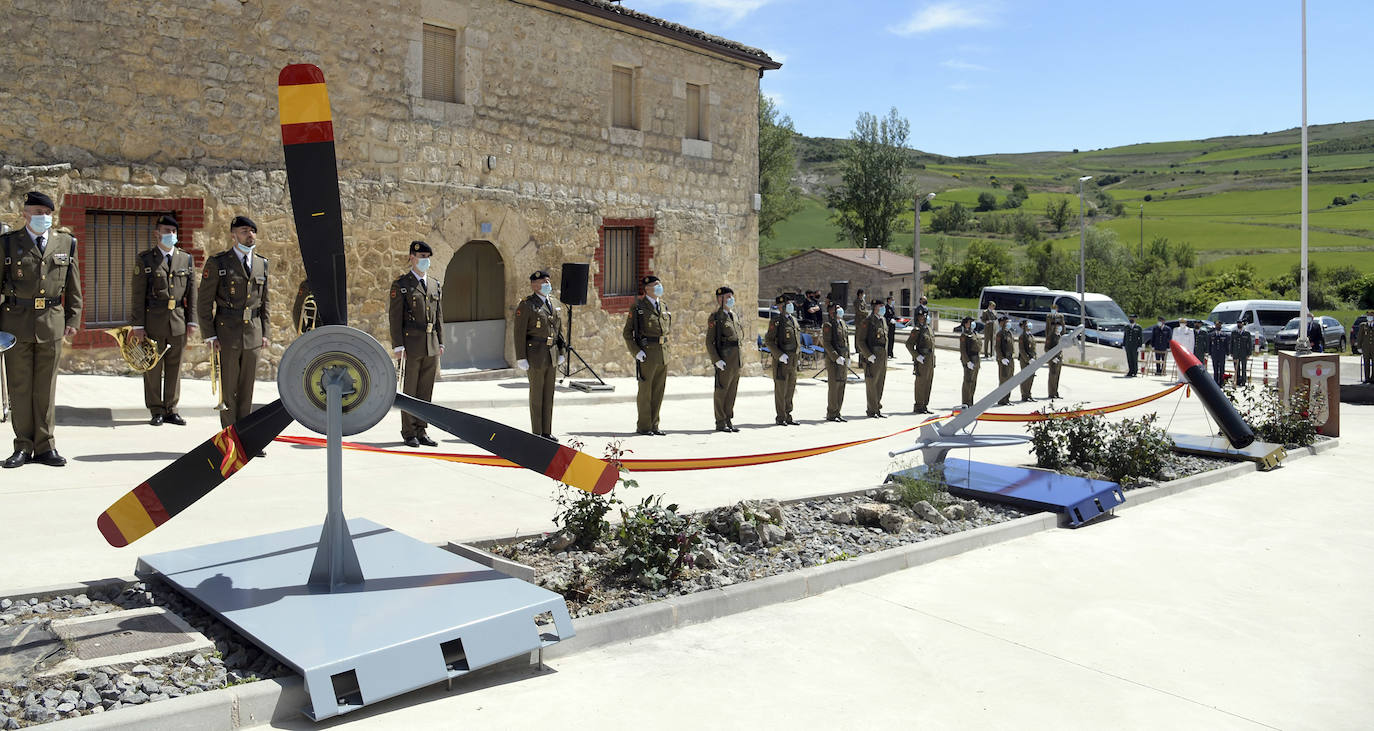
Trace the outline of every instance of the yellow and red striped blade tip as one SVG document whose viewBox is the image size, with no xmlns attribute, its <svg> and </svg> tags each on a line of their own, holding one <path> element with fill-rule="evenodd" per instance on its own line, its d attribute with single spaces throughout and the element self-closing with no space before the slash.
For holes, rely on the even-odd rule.
<svg viewBox="0 0 1374 731">
<path fill-rule="evenodd" d="M 283 145 L 333 141 L 332 117 L 324 77 L 320 69 L 312 64 L 293 64 L 283 68 L 279 74 L 279 113 Z"/>
<path fill-rule="evenodd" d="M 165 522 L 170 518 L 165 509 L 146 481 L 119 499 L 97 518 L 98 529 L 112 547 L 124 547 L 137 540 Z"/>
<path fill-rule="evenodd" d="M 547 476 L 573 487 L 596 494 L 605 494 L 613 488 L 618 477 L 618 470 L 611 464 L 568 447 L 560 445 L 545 472 Z"/>
</svg>

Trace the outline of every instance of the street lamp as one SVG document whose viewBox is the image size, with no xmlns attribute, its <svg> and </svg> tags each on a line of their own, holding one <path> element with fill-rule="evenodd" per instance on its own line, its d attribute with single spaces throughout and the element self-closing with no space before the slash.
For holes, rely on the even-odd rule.
<svg viewBox="0 0 1374 731">
<path fill-rule="evenodd" d="M 937 195 L 932 192 L 916 199 L 914 206 L 914 218 L 915 226 L 913 248 L 913 283 L 910 316 L 914 317 L 915 308 L 922 293 L 922 284 L 920 268 L 921 245 L 920 241 L 921 229 L 921 221 L 920 212 L 922 203 L 932 201 Z"/>
<path fill-rule="evenodd" d="M 1080 271 L 1078 284 L 1080 311 L 1080 322 L 1086 330 L 1087 321 L 1085 295 L 1085 247 L 1086 233 L 1084 197 L 1084 184 L 1094 177 L 1090 175 L 1086 175 L 1079 178 L 1080 216 Z M 1080 340 L 1080 360 L 1086 360 L 1085 347 L 1086 336 Z"/>
<path fill-rule="evenodd" d="M 1297 338 L 1295 344 L 1295 355 L 1304 355 L 1311 352 L 1311 343 L 1307 335 L 1308 321 L 1310 314 L 1308 300 L 1308 217 L 1309 213 L 1308 192 L 1308 132 L 1307 109 L 1307 47 L 1306 0 L 1302 1 L 1301 88 L 1302 115 L 1301 138 L 1301 262 L 1300 293 L 1301 305 Z"/>
</svg>

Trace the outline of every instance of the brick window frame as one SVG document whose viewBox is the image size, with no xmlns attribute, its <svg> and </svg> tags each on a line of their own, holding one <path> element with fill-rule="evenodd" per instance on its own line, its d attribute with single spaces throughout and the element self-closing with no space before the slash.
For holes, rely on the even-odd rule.
<svg viewBox="0 0 1374 731">
<path fill-rule="evenodd" d="M 623 219 L 604 218 L 598 229 L 598 244 L 593 257 L 595 263 L 594 282 L 601 309 L 606 312 L 614 314 L 626 314 L 638 295 L 612 296 L 604 295 L 604 261 L 606 229 L 633 227 L 636 231 L 636 280 L 641 279 L 652 271 L 651 264 L 654 248 L 650 241 L 655 229 L 655 218 Z"/>
<path fill-rule="evenodd" d="M 180 248 L 192 256 L 194 268 L 201 269 L 206 257 L 206 250 L 196 245 L 196 232 L 204 228 L 204 200 L 199 198 L 147 198 L 82 194 L 67 194 L 60 203 L 59 218 L 78 240 L 78 256 L 79 272 L 83 284 L 90 279 L 87 268 L 93 266 L 89 258 L 83 255 L 83 249 L 90 244 L 86 224 L 88 212 L 109 213 L 171 213 L 179 222 L 178 239 Z M 114 342 L 101 328 L 87 329 L 86 321 L 90 309 L 83 309 L 82 322 L 72 341 L 72 347 L 82 349 L 114 347 Z"/>
</svg>

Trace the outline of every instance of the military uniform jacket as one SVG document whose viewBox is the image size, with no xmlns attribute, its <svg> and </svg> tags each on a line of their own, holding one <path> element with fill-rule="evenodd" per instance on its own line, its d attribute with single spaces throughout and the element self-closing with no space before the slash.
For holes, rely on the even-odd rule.
<svg viewBox="0 0 1374 731">
<path fill-rule="evenodd" d="M 630 308 L 622 335 L 630 354 L 635 355 L 647 344 L 658 343 L 666 347 L 670 337 L 672 315 L 661 300 L 657 305 L 647 297 L 640 297 Z"/>
<path fill-rule="evenodd" d="M 1044 338 L 1046 351 L 1057 345 L 1063 334 L 1065 323 L 1064 315 L 1055 312 L 1046 315 L 1046 329 Z"/>
<path fill-rule="evenodd" d="M 408 358 L 439 356 L 439 348 L 442 343 L 442 330 L 440 318 L 442 287 L 440 282 L 432 278 L 426 278 L 424 285 L 412 271 L 408 271 L 391 284 L 389 312 L 390 335 L 393 348 L 404 347 Z"/>
<path fill-rule="evenodd" d="M 886 357 L 887 338 L 886 325 L 885 319 L 875 314 L 871 314 L 856 324 L 855 345 L 862 359 L 866 361 L 870 355 L 878 355 Z"/>
<path fill-rule="evenodd" d="M 1004 328 L 997 331 L 995 339 L 995 351 L 999 361 L 1003 359 L 1011 361 L 1015 358 L 1015 341 L 1010 330 Z"/>
<path fill-rule="evenodd" d="M 743 367 L 740 352 L 740 344 L 744 337 L 742 325 L 732 312 L 723 308 L 719 308 L 708 315 L 705 339 L 706 349 L 711 363 L 723 361 L 730 367 Z"/>
<path fill-rule="evenodd" d="M 1028 329 L 1024 329 L 1019 336 L 1018 345 L 1018 362 L 1023 367 L 1031 362 L 1037 355 L 1034 337 L 1030 333 Z"/>
<path fill-rule="evenodd" d="M 1153 350 L 1169 350 L 1172 339 L 1172 328 L 1162 323 L 1155 326 L 1152 333 L 1151 346 Z"/>
<path fill-rule="evenodd" d="M 1193 350 L 1193 355 L 1201 360 L 1206 358 L 1209 348 L 1211 337 L 1210 333 L 1199 328 L 1195 332 L 1195 342 Z"/>
<path fill-rule="evenodd" d="M 914 360 L 918 356 L 924 357 L 924 363 L 917 362 L 915 369 L 919 374 L 922 367 L 933 367 L 935 363 L 935 352 L 933 335 L 928 325 L 914 325 L 913 331 L 909 336 L 906 343 L 907 348 Z"/>
<path fill-rule="evenodd" d="M 1216 362 L 1223 362 L 1230 354 L 1230 341 L 1228 335 L 1224 333 L 1219 332 L 1214 334 L 1210 341 L 1208 351 L 1211 358 Z"/>
<path fill-rule="evenodd" d="M 1374 353 L 1374 320 L 1366 320 L 1361 326 L 1357 340 L 1363 355 L 1367 354 Z"/>
<path fill-rule="evenodd" d="M 765 337 L 765 344 L 776 358 L 786 353 L 789 361 L 788 365 L 795 365 L 797 361 L 796 356 L 800 346 L 800 326 L 795 316 L 781 313 L 771 319 Z"/>
<path fill-rule="evenodd" d="M 1231 357 L 1235 359 L 1247 359 L 1252 354 L 1253 348 L 1253 337 L 1249 332 L 1237 327 L 1230 334 L 1229 341 Z"/>
<path fill-rule="evenodd" d="M 40 253 L 24 226 L 5 234 L 0 240 L 4 265 L 0 270 L 0 294 L 4 297 L 0 310 L 0 330 L 11 333 L 21 342 L 44 343 L 62 339 L 65 327 L 79 328 L 81 323 L 82 297 L 76 255 L 76 239 L 64 230 L 50 230 L 45 236 L 44 250 Z"/>
<path fill-rule="evenodd" d="M 132 274 L 130 324 L 147 330 L 150 337 L 157 338 L 185 335 L 188 325 L 196 325 L 197 279 L 193 260 L 190 254 L 176 247 L 171 250 L 169 259 L 158 246 L 141 253 L 136 257 Z"/>
<path fill-rule="evenodd" d="M 842 319 L 834 317 L 828 317 L 822 327 L 822 344 L 829 359 L 833 362 L 835 357 L 843 357 L 848 358 L 850 354 L 849 335 L 848 327 Z"/>
<path fill-rule="evenodd" d="M 554 364 L 553 350 L 556 346 L 561 350 L 565 343 L 561 331 L 560 308 L 551 298 L 546 301 L 540 294 L 530 294 L 516 306 L 513 325 L 513 339 L 517 360 L 528 360 L 530 367 L 547 367 Z"/>
<path fill-rule="evenodd" d="M 990 308 L 986 308 L 981 312 L 979 319 L 984 325 L 985 328 L 996 326 L 997 314 Z"/>
<path fill-rule="evenodd" d="M 1126 326 L 1123 336 L 1123 349 L 1127 351 L 1139 350 L 1143 343 L 1143 331 L 1141 327 L 1138 323 L 1131 323 Z"/>
<path fill-rule="evenodd" d="M 977 370 L 981 367 L 980 363 L 981 347 L 978 341 L 976 334 L 972 332 L 962 332 L 960 338 L 960 358 L 962 367 L 968 370 L 968 363 L 974 364 L 972 370 Z"/>
<path fill-rule="evenodd" d="M 268 260 L 254 253 L 251 259 L 251 271 L 246 271 L 242 260 L 235 247 L 212 256 L 207 260 L 197 294 L 197 320 L 205 338 L 218 338 L 222 347 L 259 348 L 269 332 L 268 285 Z"/>
</svg>

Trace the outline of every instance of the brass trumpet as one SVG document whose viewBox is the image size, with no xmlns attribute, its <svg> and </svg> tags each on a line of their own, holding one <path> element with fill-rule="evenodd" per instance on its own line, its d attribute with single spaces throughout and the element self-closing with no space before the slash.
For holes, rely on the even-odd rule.
<svg viewBox="0 0 1374 731">
<path fill-rule="evenodd" d="M 121 355 L 133 371 L 143 373 L 153 368 L 171 347 L 170 343 L 159 351 L 157 341 L 146 337 L 135 342 L 128 336 L 134 326 L 127 325 L 118 328 L 106 329 L 105 332 L 113 337 L 119 345 Z"/>
<path fill-rule="evenodd" d="M 404 387 L 405 357 L 405 353 L 403 349 L 400 354 L 398 354 L 396 361 L 397 372 L 396 385 L 397 389 L 403 391 Z"/>
<path fill-rule="evenodd" d="M 318 307 L 312 292 L 308 293 L 302 303 L 300 316 L 297 325 L 297 329 L 298 333 L 303 334 L 312 330 L 318 326 Z"/>
<path fill-rule="evenodd" d="M 214 408 L 218 411 L 225 411 L 229 409 L 224 402 L 224 391 L 222 385 L 222 368 L 220 351 L 212 346 L 211 352 L 212 368 L 212 374 L 211 383 L 212 395 L 218 395 L 218 402 Z"/>
</svg>

